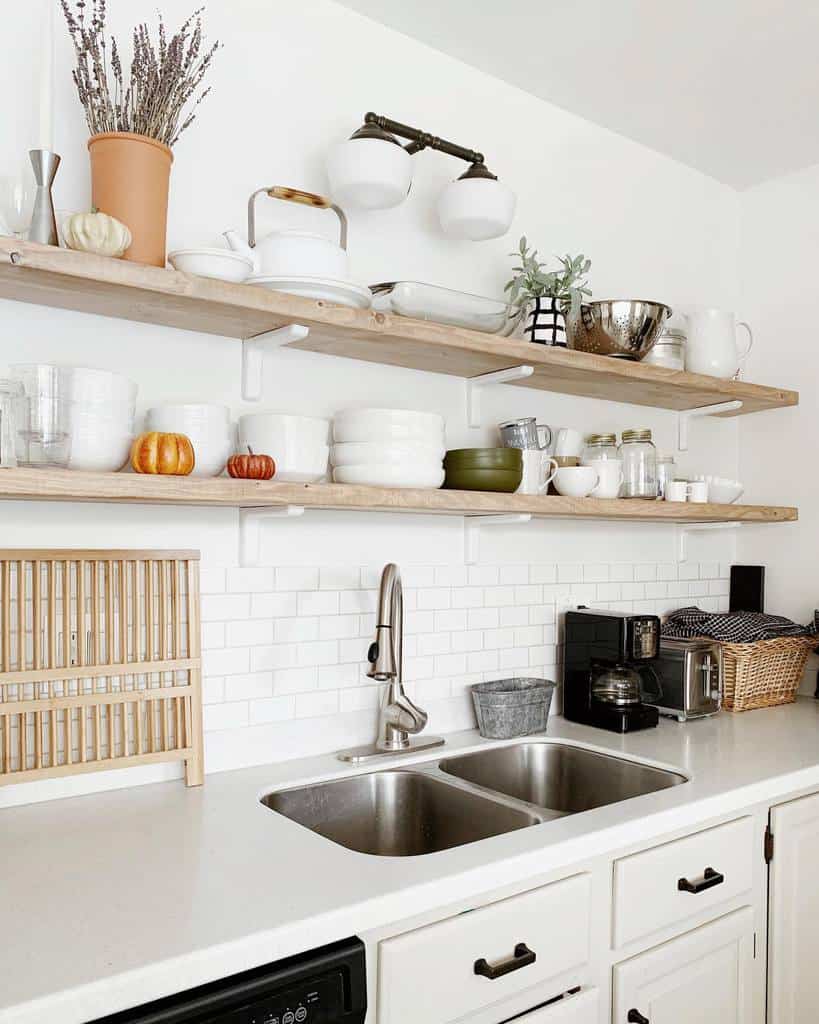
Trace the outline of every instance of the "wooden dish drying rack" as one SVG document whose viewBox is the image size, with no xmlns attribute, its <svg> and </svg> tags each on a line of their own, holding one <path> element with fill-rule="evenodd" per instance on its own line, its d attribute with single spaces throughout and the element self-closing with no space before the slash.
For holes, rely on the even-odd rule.
<svg viewBox="0 0 819 1024">
<path fill-rule="evenodd" d="M 159 762 L 184 761 L 187 785 L 201 785 L 203 778 L 199 553 L 194 551 L 82 550 L 26 550 L 0 549 L 0 785 Z"/>
</svg>

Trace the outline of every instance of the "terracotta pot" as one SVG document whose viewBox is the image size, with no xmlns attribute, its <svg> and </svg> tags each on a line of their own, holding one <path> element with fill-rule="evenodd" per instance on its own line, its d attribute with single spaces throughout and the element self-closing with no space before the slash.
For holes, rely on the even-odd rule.
<svg viewBox="0 0 819 1024">
<path fill-rule="evenodd" d="M 170 176 L 173 154 L 167 145 L 149 137 L 132 133 L 112 132 L 93 136 L 88 142 L 91 163 L 92 185 L 92 201 L 95 208 L 121 221 L 131 230 L 133 241 L 123 258 L 132 261 L 164 267 L 166 262 L 166 227 Z"/>
</svg>

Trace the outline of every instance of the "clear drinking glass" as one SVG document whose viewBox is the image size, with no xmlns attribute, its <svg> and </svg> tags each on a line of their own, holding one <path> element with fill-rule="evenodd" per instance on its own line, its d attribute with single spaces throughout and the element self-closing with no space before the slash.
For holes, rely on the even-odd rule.
<svg viewBox="0 0 819 1024">
<path fill-rule="evenodd" d="M 0 176 L 0 217 L 7 227 L 15 237 L 22 238 L 26 236 L 31 223 L 34 199 L 36 190 L 34 182 L 21 175 L 19 176 Z"/>
<path fill-rule="evenodd" d="M 23 387 L 19 381 L 0 378 L 0 468 L 13 468 L 17 466 L 16 450 L 18 421 L 21 410 L 21 402 L 23 398 Z"/>
</svg>

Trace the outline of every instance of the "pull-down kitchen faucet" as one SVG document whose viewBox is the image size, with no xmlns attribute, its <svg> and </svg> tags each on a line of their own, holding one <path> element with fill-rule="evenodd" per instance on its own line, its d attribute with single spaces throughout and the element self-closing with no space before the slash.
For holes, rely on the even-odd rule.
<svg viewBox="0 0 819 1024">
<path fill-rule="evenodd" d="M 368 651 L 369 677 L 389 684 L 384 692 L 379 713 L 377 738 L 374 744 L 340 751 L 338 755 L 341 760 L 358 762 L 381 756 L 395 755 L 442 745 L 445 741 L 439 737 L 429 736 L 422 739 L 413 739 L 427 726 L 428 714 L 413 703 L 404 691 L 402 679 L 403 661 L 403 592 L 400 572 L 397 565 L 390 563 L 384 567 L 381 580 L 376 621 L 376 636 Z"/>
</svg>

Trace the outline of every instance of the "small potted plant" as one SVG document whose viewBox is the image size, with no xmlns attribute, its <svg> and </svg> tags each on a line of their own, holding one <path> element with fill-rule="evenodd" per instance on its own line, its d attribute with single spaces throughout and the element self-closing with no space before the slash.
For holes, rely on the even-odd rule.
<svg viewBox="0 0 819 1024">
<path fill-rule="evenodd" d="M 117 40 L 106 35 L 106 0 L 59 0 L 75 51 L 76 63 L 72 75 L 91 135 L 88 144 L 91 163 L 93 207 L 126 225 L 133 238 L 124 258 L 164 267 L 168 195 L 174 144 L 195 119 L 195 110 L 211 89 L 201 88 L 219 44 L 205 47 L 200 9 L 188 18 L 170 39 L 160 14 L 156 44 L 146 24 L 137 25 L 133 32 L 133 54 L 130 68 L 125 71 Z"/>
<path fill-rule="evenodd" d="M 585 296 L 592 295 L 585 279 L 592 262 L 582 254 L 573 258 L 568 255 L 559 258 L 560 270 L 546 270 L 547 265 L 539 261 L 537 250 L 530 251 L 525 236 L 520 239 L 519 252 L 510 254 L 518 258 L 519 264 L 512 268 L 516 275 L 504 286 L 511 304 L 527 315 L 524 333 L 530 342 L 566 348 L 565 318 L 567 313 L 576 315 Z"/>
</svg>

